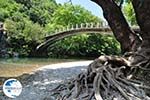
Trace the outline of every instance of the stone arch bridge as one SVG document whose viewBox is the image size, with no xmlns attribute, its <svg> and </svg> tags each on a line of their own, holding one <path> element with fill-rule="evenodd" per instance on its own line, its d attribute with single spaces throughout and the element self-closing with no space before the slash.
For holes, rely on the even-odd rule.
<svg viewBox="0 0 150 100">
<path fill-rule="evenodd" d="M 38 45 L 36 49 L 38 52 L 42 52 L 47 49 L 47 48 L 51 46 L 58 41 L 66 37 L 78 34 L 85 33 L 95 33 L 104 34 L 113 35 L 112 31 L 109 26 L 105 23 L 83 23 L 79 25 L 80 24 L 78 24 L 70 26 L 72 27 L 68 26 L 65 28 L 58 30 L 55 31 L 55 33 L 44 37 L 43 39 L 45 39 L 45 41 L 39 45 Z M 135 27 L 132 27 L 134 31 L 139 31 L 139 27 L 138 29 L 135 25 Z"/>
</svg>

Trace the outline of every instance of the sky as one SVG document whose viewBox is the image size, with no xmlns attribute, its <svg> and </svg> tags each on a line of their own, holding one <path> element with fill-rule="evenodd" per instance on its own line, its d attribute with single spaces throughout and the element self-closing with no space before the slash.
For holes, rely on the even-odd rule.
<svg viewBox="0 0 150 100">
<path fill-rule="evenodd" d="M 86 9 L 92 12 L 92 14 L 93 14 L 103 19 L 105 19 L 103 17 L 103 13 L 101 8 L 96 4 L 90 0 L 72 0 L 72 3 L 75 4 L 80 5 Z M 57 3 L 61 3 L 62 4 L 69 1 L 70 0 L 56 0 Z"/>
</svg>

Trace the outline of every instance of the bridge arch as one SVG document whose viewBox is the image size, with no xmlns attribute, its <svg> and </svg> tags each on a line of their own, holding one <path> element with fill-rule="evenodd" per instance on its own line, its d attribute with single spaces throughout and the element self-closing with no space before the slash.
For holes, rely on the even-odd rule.
<svg viewBox="0 0 150 100">
<path fill-rule="evenodd" d="M 36 49 L 38 50 L 36 51 L 43 51 L 44 50 L 58 41 L 64 38 L 75 35 L 85 33 L 83 34 L 88 33 L 92 33 L 90 34 L 94 33 L 105 34 L 109 35 L 113 35 L 111 29 L 109 28 L 80 28 L 78 29 L 74 29 L 66 31 L 59 32 L 55 34 L 49 35 L 51 36 L 46 36 L 45 39 L 45 41 L 39 45 L 38 45 Z"/>
<path fill-rule="evenodd" d="M 113 35 L 112 31 L 106 23 L 102 24 L 102 23 L 83 23 L 79 25 L 77 23 L 74 28 L 74 26 L 73 26 L 65 28 L 63 28 L 63 30 L 58 32 L 54 32 L 56 33 L 45 37 L 44 36 L 45 41 L 39 45 L 38 45 L 36 49 L 37 51 L 41 51 L 46 50 L 46 49 L 57 41 L 69 36 L 70 36 L 83 33 L 97 33 L 106 34 Z M 137 27 L 132 27 L 133 30 L 137 32 L 139 31 L 139 28 Z"/>
</svg>

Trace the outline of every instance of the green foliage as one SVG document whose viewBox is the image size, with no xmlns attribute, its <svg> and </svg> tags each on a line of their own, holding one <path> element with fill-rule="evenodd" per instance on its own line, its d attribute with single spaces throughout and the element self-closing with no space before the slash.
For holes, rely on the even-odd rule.
<svg viewBox="0 0 150 100">
<path fill-rule="evenodd" d="M 44 29 L 45 28 L 40 25 L 44 24 L 45 20 L 50 20 L 47 13 L 47 15 L 43 14 L 51 10 L 48 8 L 51 7 L 52 7 L 52 1 L 50 4 L 50 0 L 40 0 L 38 1 L 42 1 L 42 2 L 41 6 L 39 3 L 37 6 L 37 0 L 32 0 L 34 1 L 30 2 L 30 0 L 19 0 L 16 2 L 13 0 L 1 0 L 0 5 L 0 11 L 1 9 L 0 16 L 0 21 L 4 22 L 7 30 L 8 40 L 10 48 L 9 49 L 10 53 L 17 52 L 22 56 L 28 56 L 31 51 L 34 51 L 31 49 L 35 49 L 35 48 L 39 42 L 40 43 L 42 38 L 44 37 L 46 33 Z M 32 14 L 32 12 L 36 14 L 32 8 L 36 8 L 35 11 L 38 10 L 41 12 L 45 12 L 38 15 L 40 16 L 36 16 L 35 19 L 36 20 L 31 20 L 30 11 Z M 31 3 L 31 9 L 28 9 L 27 6 Z M 45 19 L 42 19 L 41 15 L 45 15 Z M 38 8 L 36 7 L 41 7 L 41 8 Z M 49 9 L 49 10 L 45 10 L 45 9 Z M 31 46 L 31 44 L 33 45 L 35 46 Z M 44 8 L 42 9 L 42 6 Z M 55 3 L 54 1 L 53 4 Z M 33 4 L 35 5 L 32 5 Z M 37 20 L 39 21 L 36 21 Z"/>
<path fill-rule="evenodd" d="M 46 26 L 44 25 L 51 22 L 51 18 L 53 13 L 56 8 L 56 6 L 55 2 L 51 2 L 50 0 L 37 0 L 35 3 L 34 1 L 31 9 L 26 12 L 29 16 L 32 21 L 36 23 L 37 22 L 41 25 Z"/>
<path fill-rule="evenodd" d="M 46 31 L 47 29 L 48 33 L 54 32 L 57 28 L 58 29 L 65 27 L 69 25 L 71 26 L 72 25 L 84 23 L 95 22 L 102 22 L 102 20 L 101 19 L 97 17 L 92 15 L 90 11 L 86 10 L 82 7 L 78 5 L 74 6 L 70 4 L 66 3 L 67 4 L 61 5 L 60 5 L 55 11 L 52 16 L 53 16 L 52 21 L 52 23 L 48 23 L 46 26 Z"/>
<path fill-rule="evenodd" d="M 49 56 L 61 57 L 72 56 L 77 57 L 75 56 L 80 57 L 97 57 L 104 54 L 120 54 L 120 47 L 118 42 L 117 42 L 113 36 L 110 36 L 98 34 L 91 33 L 93 34 L 85 34 L 74 36 L 67 38 L 64 39 L 56 43 L 53 47 L 49 48 Z"/>
<path fill-rule="evenodd" d="M 59 5 L 54 1 L 56 0 L 1 0 L 0 5 L 0 21 L 4 22 L 7 30 L 8 42 L 9 47 L 8 49 L 10 54 L 18 53 L 21 56 L 31 56 L 35 53 L 35 49 L 37 45 L 41 43 L 43 41 L 42 38 L 47 34 L 53 34 L 56 29 L 59 29 L 65 27 L 69 25 L 73 25 L 77 24 L 95 22 L 101 22 L 103 21 L 99 18 L 93 15 L 82 7 L 78 5 L 73 6 L 73 5 L 67 3 L 63 5 Z M 96 56 L 102 54 L 116 54 L 119 52 L 118 49 L 118 43 L 117 45 L 114 39 L 115 38 L 104 36 L 106 37 L 99 35 L 88 35 L 82 34 L 84 35 L 79 35 L 67 38 L 61 41 L 57 42 L 55 47 L 53 48 L 49 48 L 50 50 L 49 55 L 52 56 L 52 55 L 56 56 L 62 54 L 60 55 L 71 56 Z"/>
<path fill-rule="evenodd" d="M 82 7 L 78 5 L 76 6 L 74 6 L 70 4 L 64 4 L 57 8 L 53 15 L 54 16 L 52 20 L 54 21 L 52 22 L 60 25 L 62 25 L 77 24 L 89 22 L 96 22 L 101 20 L 97 17 L 92 15 L 91 12 L 90 12 L 86 10 Z"/>
<path fill-rule="evenodd" d="M 131 25 L 137 25 L 135 14 L 133 7 L 130 1 L 128 4 L 127 2 L 124 6 L 124 9 L 123 10 L 126 17 L 128 21 Z"/>
<path fill-rule="evenodd" d="M 35 23 L 34 23 L 27 18 L 23 17 L 25 16 L 20 13 L 15 13 L 11 18 L 6 20 L 5 23 L 6 29 L 9 31 L 7 31 L 8 33 L 8 37 L 10 38 L 12 37 L 15 38 L 13 37 L 17 38 L 21 36 L 22 36 L 26 39 L 25 40 L 29 41 L 27 40 L 34 40 L 38 41 L 45 35 L 45 31 L 44 30 L 39 24 Z"/>
<path fill-rule="evenodd" d="M 20 21 L 13 21 L 9 19 L 8 19 L 5 21 L 6 27 L 8 30 L 8 41 L 10 45 L 10 46 L 9 50 L 10 49 L 12 53 L 15 52 L 19 53 L 22 56 L 28 56 L 28 54 L 33 50 L 31 49 L 35 49 L 36 48 L 31 48 L 33 47 L 29 45 L 33 42 L 37 45 L 37 43 L 40 43 L 40 39 L 42 38 L 45 33 L 45 32 L 42 27 L 39 24 L 35 23 L 34 25 L 32 21 L 28 21 L 27 19 L 21 19 L 21 16 L 19 20 Z"/>
<path fill-rule="evenodd" d="M 16 12 L 19 11 L 19 10 L 22 6 L 19 4 L 18 4 L 12 0 L 1 0 L 0 3 L 0 21 L 3 22 L 5 21 L 5 19 L 11 16 Z"/>
<path fill-rule="evenodd" d="M 53 0 L 17 0 L 15 1 L 21 4 L 23 4 L 23 8 L 20 10 L 25 13 L 29 16 L 30 20 L 31 20 L 35 23 L 39 23 L 40 25 L 45 26 L 45 24 L 49 23 L 51 19 L 53 13 L 57 6 L 56 2 Z"/>
<path fill-rule="evenodd" d="M 118 6 L 122 6 L 123 10 L 123 14 L 124 13 L 127 20 L 130 24 L 131 25 L 137 25 L 135 14 L 131 1 L 132 0 L 115 0 L 115 1 L 118 5 Z M 140 0 L 141 4 L 139 5 L 141 5 L 143 0 Z M 122 5 L 120 5 L 120 4 L 121 4 Z"/>
</svg>

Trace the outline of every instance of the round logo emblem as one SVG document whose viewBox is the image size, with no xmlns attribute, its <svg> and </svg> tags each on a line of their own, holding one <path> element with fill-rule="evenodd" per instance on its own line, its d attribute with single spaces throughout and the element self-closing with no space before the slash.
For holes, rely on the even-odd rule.
<svg viewBox="0 0 150 100">
<path fill-rule="evenodd" d="M 5 95 L 11 98 L 15 98 L 21 94 L 22 90 L 22 86 L 20 82 L 16 79 L 9 79 L 5 81 L 3 85 L 3 91 Z"/>
</svg>

